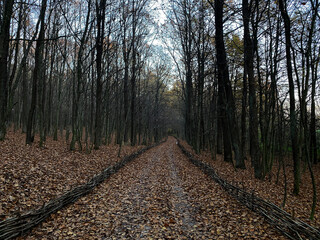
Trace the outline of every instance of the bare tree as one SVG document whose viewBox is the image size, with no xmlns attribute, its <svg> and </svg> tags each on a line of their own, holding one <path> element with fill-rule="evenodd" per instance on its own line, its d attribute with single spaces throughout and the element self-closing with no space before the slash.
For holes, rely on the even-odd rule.
<svg viewBox="0 0 320 240">
<path fill-rule="evenodd" d="M 297 125 L 295 103 L 295 89 L 294 85 L 292 65 L 291 48 L 291 22 L 287 10 L 286 5 L 286 1 L 282 0 L 279 0 L 279 7 L 284 23 L 285 30 L 286 52 L 286 57 L 287 65 L 286 63 L 287 71 L 287 75 L 289 84 L 290 106 L 290 131 L 292 146 L 292 154 L 294 165 L 294 191 L 293 189 L 294 194 L 299 194 L 301 177 L 300 168 L 300 162 L 298 146 Z"/>
<path fill-rule="evenodd" d="M 6 127 L 8 112 L 7 113 L 8 95 L 8 82 L 9 78 L 8 69 L 8 58 L 9 42 L 9 38 L 10 24 L 13 10 L 13 6 L 14 0 L 8 0 L 3 3 L 4 5 L 2 12 L 2 15 L 0 23 L 0 81 L 0 109 L 1 107 L 0 114 L 0 141 L 4 140 L 6 133 Z"/>
<path fill-rule="evenodd" d="M 45 26 L 45 14 L 47 6 L 47 0 L 42 0 L 40 13 L 39 17 L 40 25 L 40 29 L 39 34 L 36 45 L 35 56 L 35 63 L 33 73 L 32 95 L 31 104 L 28 117 L 27 127 L 26 140 L 26 144 L 31 144 L 34 140 L 34 133 L 32 133 L 32 131 L 34 123 L 34 117 L 36 108 L 38 91 L 38 85 L 41 78 L 44 70 L 43 67 L 43 54 L 44 48 Z"/>
<path fill-rule="evenodd" d="M 234 152 L 237 167 L 241 168 L 245 168 L 240 142 L 238 124 L 235 117 L 235 107 L 234 98 L 230 81 L 227 61 L 224 41 L 223 26 L 223 12 L 224 0 L 218 0 L 214 2 L 215 18 L 216 40 L 215 38 L 218 77 L 219 93 L 220 102 L 222 111 L 221 111 L 223 120 L 227 124 L 224 124 L 223 138 L 232 143 L 232 148 Z M 225 150 L 225 158 L 233 155 L 226 153 L 227 147 Z M 232 159 L 228 159 L 226 160 L 231 161 Z"/>
<path fill-rule="evenodd" d="M 249 7 L 248 0 L 243 0 L 242 3 L 243 20 L 244 26 L 244 76 L 244 83 L 246 83 L 246 79 L 248 79 L 249 87 L 249 116 L 250 148 L 251 160 L 253 164 L 255 171 L 255 178 L 263 178 L 263 165 L 261 160 L 260 151 L 258 131 L 258 115 L 257 111 L 256 90 L 256 84 L 254 76 L 254 67 L 253 63 L 254 59 L 253 43 L 250 34 L 249 26 L 250 16 L 252 16 L 251 10 Z M 247 86 L 242 86 L 245 88 Z M 249 5 L 252 6 L 252 4 Z"/>
</svg>

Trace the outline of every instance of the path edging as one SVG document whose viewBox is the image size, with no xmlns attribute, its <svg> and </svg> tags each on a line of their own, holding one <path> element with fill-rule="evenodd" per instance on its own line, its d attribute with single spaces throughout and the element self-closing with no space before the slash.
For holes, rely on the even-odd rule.
<svg viewBox="0 0 320 240">
<path fill-rule="evenodd" d="M 224 189 L 228 193 L 237 200 L 248 208 L 264 217 L 267 221 L 285 236 L 293 240 L 298 239 L 320 239 L 320 231 L 308 224 L 298 219 L 293 219 L 290 214 L 285 211 L 274 204 L 267 201 L 257 196 L 252 192 L 250 193 L 242 189 L 231 184 L 225 180 L 221 178 L 211 166 L 197 159 L 181 145 L 177 138 L 177 144 L 183 153 L 187 156 L 190 161 L 208 175 Z"/>
<path fill-rule="evenodd" d="M 65 207 L 66 206 L 75 202 L 80 198 L 86 195 L 92 191 L 96 187 L 113 174 L 117 172 L 124 166 L 129 162 L 133 160 L 148 150 L 159 145 L 165 141 L 160 142 L 144 148 L 128 156 L 126 156 L 121 160 L 112 166 L 110 166 L 102 171 L 102 172 L 94 176 L 85 184 L 76 187 L 60 196 L 60 197 L 54 199 L 45 204 L 40 208 L 29 211 L 18 216 L 12 217 L 2 221 L 0 221 L 0 239 L 11 239 L 22 235 L 28 232 L 46 219 L 52 214 Z"/>
</svg>

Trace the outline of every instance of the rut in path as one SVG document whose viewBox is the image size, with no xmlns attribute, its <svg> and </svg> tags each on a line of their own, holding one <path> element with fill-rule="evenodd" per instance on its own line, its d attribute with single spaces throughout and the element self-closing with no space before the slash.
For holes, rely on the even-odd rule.
<svg viewBox="0 0 320 240">
<path fill-rule="evenodd" d="M 128 164 L 90 194 L 72 205 L 55 214 L 40 226 L 35 229 L 25 239 L 39 239 L 40 237 L 48 239 L 242 239 L 246 238 L 269 239 L 285 239 L 261 218 L 229 197 L 219 186 L 186 159 L 177 146 L 174 138 L 169 138 L 167 142 L 155 148 L 148 151 L 132 162 Z"/>
</svg>

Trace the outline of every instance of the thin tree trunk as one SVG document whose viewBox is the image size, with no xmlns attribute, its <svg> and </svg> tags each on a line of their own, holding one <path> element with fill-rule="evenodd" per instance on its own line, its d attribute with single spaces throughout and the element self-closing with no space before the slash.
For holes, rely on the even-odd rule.
<svg viewBox="0 0 320 240">
<path fill-rule="evenodd" d="M 73 79 L 73 90 L 72 113 L 72 139 L 70 145 L 70 150 L 75 150 L 75 145 L 77 141 L 81 151 L 81 140 L 80 135 L 81 137 L 80 119 L 79 108 L 80 100 L 84 91 L 84 84 L 82 76 L 83 75 L 83 71 L 82 67 L 83 63 L 83 56 L 84 46 L 87 40 L 87 35 L 89 27 L 90 14 L 91 10 L 91 1 L 88 1 L 88 7 L 86 19 L 85 28 L 81 38 L 80 43 L 79 49 L 77 57 L 76 73 Z"/>
<path fill-rule="evenodd" d="M 281 12 L 282 17 L 284 21 L 285 30 L 286 50 L 287 72 L 289 85 L 290 107 L 290 133 L 292 145 L 292 154 L 294 166 L 294 188 L 293 192 L 295 195 L 299 195 L 301 177 L 300 168 L 300 163 L 298 146 L 297 138 L 298 140 L 297 133 L 298 135 L 297 128 L 296 118 L 295 105 L 295 89 L 294 85 L 292 65 L 291 54 L 291 24 L 290 20 L 285 4 L 284 0 L 279 0 L 279 8 Z"/>
<path fill-rule="evenodd" d="M 104 36 L 105 16 L 106 0 L 101 0 L 99 4 L 98 5 L 98 0 L 97 0 L 96 4 L 97 12 L 97 34 L 96 49 L 97 53 L 96 62 L 97 75 L 96 84 L 96 104 L 95 123 L 94 146 L 95 149 L 99 149 L 101 143 L 102 121 L 102 90 L 103 86 L 102 75 L 102 64 L 103 44 Z"/>
<path fill-rule="evenodd" d="M 310 150 L 312 161 L 315 165 L 316 164 L 318 163 L 317 148 L 316 127 L 316 123 L 315 104 L 315 96 L 316 82 L 317 76 L 316 78 L 317 68 L 318 63 L 317 62 L 315 67 L 313 64 L 311 65 L 312 79 L 311 99 L 311 113 L 310 132 Z"/>
<path fill-rule="evenodd" d="M 133 0 L 132 3 L 133 14 L 132 21 L 132 62 L 131 91 L 131 122 L 130 126 L 131 132 L 130 137 L 131 135 L 130 143 L 131 141 L 131 146 L 134 146 L 136 143 L 136 136 L 135 125 L 136 121 L 135 116 L 135 105 L 136 85 L 136 54 L 136 42 L 135 44 L 136 38 L 136 21 L 137 21 L 136 17 L 135 0 Z"/>
</svg>

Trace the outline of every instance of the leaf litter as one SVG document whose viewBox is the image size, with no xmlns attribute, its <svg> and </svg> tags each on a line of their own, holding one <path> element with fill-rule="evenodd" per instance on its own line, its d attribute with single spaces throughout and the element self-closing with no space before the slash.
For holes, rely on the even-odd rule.
<svg viewBox="0 0 320 240">
<path fill-rule="evenodd" d="M 219 185 L 188 161 L 175 143 L 175 138 L 169 138 L 167 142 L 146 152 L 123 168 L 89 194 L 73 204 L 56 213 L 26 236 L 20 239 L 145 239 L 269 239 L 285 239 L 259 216 L 240 204 L 221 189 Z"/>
<path fill-rule="evenodd" d="M 35 143 L 30 146 L 25 144 L 25 135 L 11 131 L 7 133 L 7 138 L 4 142 L 0 142 L 0 220 L 3 220 L 10 216 L 17 215 L 23 212 L 40 207 L 45 203 L 61 195 L 74 187 L 85 183 L 93 176 L 121 159 L 117 157 L 119 148 L 117 145 L 103 146 L 98 150 L 94 150 L 89 154 L 77 151 L 69 151 L 67 143 L 64 140 L 54 141 L 48 137 L 44 148 L 38 148 L 38 138 L 35 139 Z M 123 146 L 121 153 L 121 157 L 137 151 L 140 147 Z"/>
<path fill-rule="evenodd" d="M 195 156 L 202 161 L 212 166 L 222 178 L 234 185 L 242 188 L 249 192 L 253 192 L 260 197 L 281 207 L 284 199 L 284 188 L 285 184 L 283 171 L 281 167 L 279 174 L 279 179 L 277 184 L 277 175 L 279 163 L 276 157 L 275 159 L 271 173 L 267 175 L 265 181 L 259 180 L 254 178 L 254 169 L 252 168 L 249 160 L 246 161 L 246 165 L 247 169 L 236 169 L 229 163 L 223 161 L 223 155 L 218 155 L 213 159 L 210 152 L 204 151 L 200 154 L 196 154 L 191 147 L 185 141 L 181 141 L 184 147 Z M 302 181 L 300 187 L 300 193 L 297 197 L 293 193 L 293 161 L 286 158 L 285 163 L 287 179 L 287 198 L 285 206 L 283 209 L 294 217 L 299 219 L 319 229 L 320 229 L 320 200 L 317 201 L 315 216 L 313 221 L 310 220 L 310 215 L 312 203 L 312 196 L 313 192 L 311 178 L 307 166 L 302 163 L 302 173 L 301 177 Z M 315 176 L 320 172 L 320 164 L 312 165 Z M 320 178 L 316 177 L 316 182 L 317 193 L 320 193 Z"/>
</svg>

